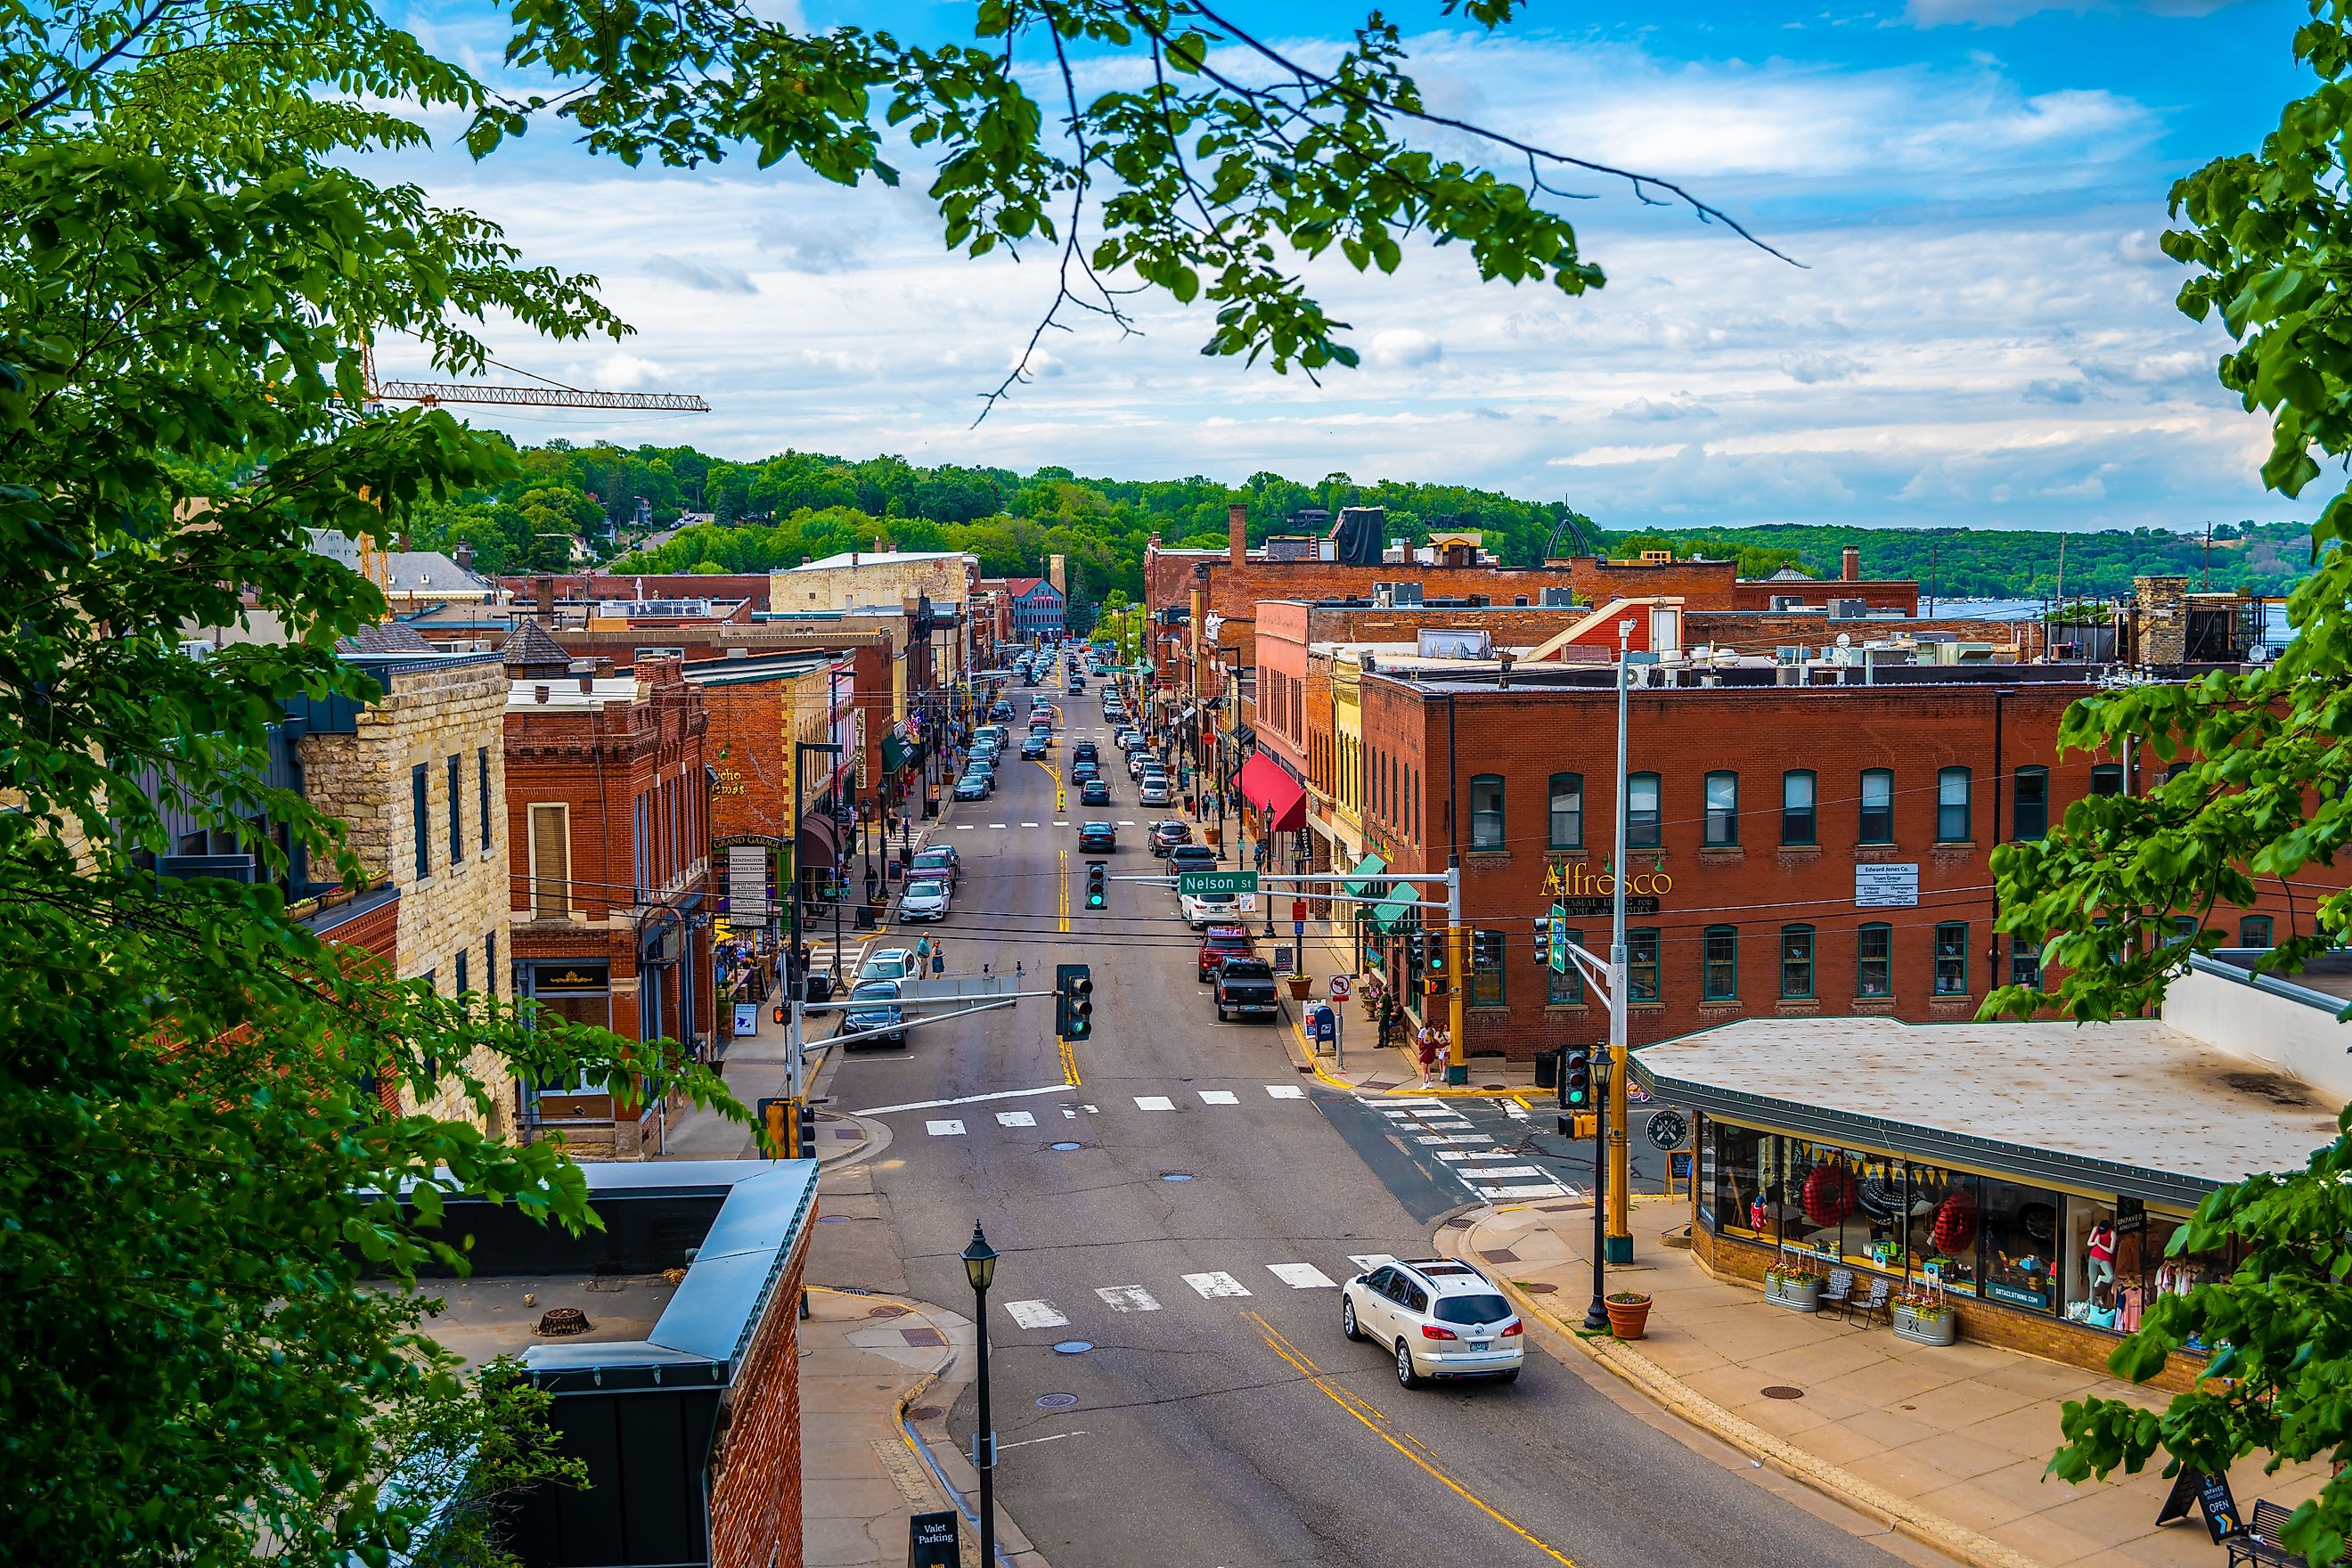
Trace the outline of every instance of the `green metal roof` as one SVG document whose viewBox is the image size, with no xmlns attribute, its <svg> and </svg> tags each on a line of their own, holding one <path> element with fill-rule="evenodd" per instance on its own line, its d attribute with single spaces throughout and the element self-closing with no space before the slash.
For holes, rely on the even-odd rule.
<svg viewBox="0 0 2352 1568">
<path fill-rule="evenodd" d="M 1377 854 L 1367 854 L 1360 862 L 1347 873 L 1348 879 L 1342 885 L 1348 896 L 1360 900 L 1366 898 L 1366 880 L 1388 870 L 1387 863 Z"/>
<path fill-rule="evenodd" d="M 1370 911 L 1370 918 L 1377 928 L 1383 932 L 1392 931 L 1415 911 L 1418 901 L 1418 890 L 1413 885 L 1407 884 L 1397 887 L 1377 906 Z"/>
</svg>

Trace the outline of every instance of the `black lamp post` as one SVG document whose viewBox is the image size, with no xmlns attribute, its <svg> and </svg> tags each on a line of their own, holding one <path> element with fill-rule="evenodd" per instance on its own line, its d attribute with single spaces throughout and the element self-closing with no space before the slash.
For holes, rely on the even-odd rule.
<svg viewBox="0 0 2352 1568">
<path fill-rule="evenodd" d="M 798 838 L 802 819 L 805 757 L 813 753 L 840 756 L 844 749 L 836 742 L 795 742 L 794 760 L 793 828 L 793 884 L 788 890 L 791 932 L 786 966 L 788 994 L 797 989 L 796 999 L 805 999 L 805 974 L 801 969 L 803 912 L 802 873 Z M 835 828 L 835 872 L 840 858 Z"/>
<path fill-rule="evenodd" d="M 978 1523 L 980 1562 L 983 1568 L 991 1568 L 995 1559 L 995 1530 L 992 1503 L 992 1471 L 997 1452 L 992 1420 L 989 1371 L 989 1329 L 985 1301 L 1000 1255 L 989 1244 L 980 1223 L 976 1221 L 971 1240 L 961 1256 L 974 1293 L 978 1356 L 977 1377 L 977 1420 L 973 1458 L 979 1479 Z"/>
</svg>

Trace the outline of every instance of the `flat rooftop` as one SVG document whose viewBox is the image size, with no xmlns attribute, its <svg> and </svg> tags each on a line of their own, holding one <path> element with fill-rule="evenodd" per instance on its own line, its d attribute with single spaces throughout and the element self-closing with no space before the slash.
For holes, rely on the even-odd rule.
<svg viewBox="0 0 2352 1568">
<path fill-rule="evenodd" d="M 1637 1071 L 1669 1102 L 1836 1142 L 1841 1135 L 1927 1159 L 1977 1164 L 2179 1203 L 2256 1173 L 2303 1168 L 2311 1152 L 2336 1140 L 2336 1110 L 2297 1081 L 2243 1060 L 2161 1022 L 1907 1024 L 1875 1016 L 1745 1020 L 1637 1048 Z"/>
<path fill-rule="evenodd" d="M 419 1282 L 417 1294 L 444 1300 L 444 1310 L 425 1321 L 425 1331 L 473 1367 L 507 1354 L 520 1357 L 533 1347 L 635 1342 L 646 1339 L 678 1289 L 660 1274 L 643 1276 L 582 1275 L 435 1279 Z M 584 1314 L 590 1326 L 578 1335 L 551 1336 L 538 1331 L 542 1315 L 557 1308 L 575 1308 Z"/>
</svg>

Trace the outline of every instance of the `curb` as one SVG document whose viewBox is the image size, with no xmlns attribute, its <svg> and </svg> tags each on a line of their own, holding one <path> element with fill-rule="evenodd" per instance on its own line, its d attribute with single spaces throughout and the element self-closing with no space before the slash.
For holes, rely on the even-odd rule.
<svg viewBox="0 0 2352 1568">
<path fill-rule="evenodd" d="M 1624 1342 L 1587 1334 L 1565 1322 L 1505 1277 L 1490 1273 L 1527 1321 L 1602 1365 L 1660 1407 L 1796 1480 L 1973 1568 L 2047 1568 L 2034 1558 L 1922 1507 L 1768 1432 L 1694 1391 Z M 1458 1236 L 1460 1253 L 1474 1250 L 1471 1240 L 1486 1223 L 1484 1217 L 1468 1227 L 1436 1233 L 1432 1245 L 1445 1254 L 1449 1237 Z"/>
<path fill-rule="evenodd" d="M 1294 1067 L 1328 1087 L 1355 1095 L 1516 1100 L 1532 1108 L 1533 1089 L 1483 1089 L 1467 1087 L 1402 1085 L 1388 1089 L 1370 1089 L 1327 1072 L 1316 1053 L 1307 1046 L 1299 1019 L 1292 1014 L 1288 997 L 1278 997 L 1286 1028 L 1283 1046 Z"/>
</svg>

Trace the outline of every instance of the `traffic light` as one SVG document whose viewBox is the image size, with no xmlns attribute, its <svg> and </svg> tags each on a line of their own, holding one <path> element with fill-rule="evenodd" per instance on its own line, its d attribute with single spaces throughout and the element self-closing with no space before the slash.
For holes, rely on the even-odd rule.
<svg viewBox="0 0 2352 1568">
<path fill-rule="evenodd" d="M 1533 923 L 1532 948 L 1533 956 L 1539 964 L 1548 963 L 1549 956 L 1549 939 L 1550 922 L 1548 917 L 1538 917 Z"/>
<path fill-rule="evenodd" d="M 1066 963 L 1055 966 L 1055 1024 L 1057 1035 L 1066 1041 L 1079 1041 L 1089 1037 L 1091 1026 L 1091 983 L 1089 967 L 1085 964 Z"/>
<path fill-rule="evenodd" d="M 1443 977 L 1447 971 L 1448 934 L 1441 932 L 1430 932 L 1426 945 L 1428 952 L 1426 967 L 1430 975 Z"/>
<path fill-rule="evenodd" d="M 1107 906 L 1107 866 L 1101 862 L 1089 862 L 1087 870 L 1086 906 L 1089 910 L 1101 910 Z"/>
<path fill-rule="evenodd" d="M 1588 1111 L 1593 1107 L 1591 1059 L 1590 1049 L 1586 1047 L 1564 1047 L 1560 1063 L 1559 1101 L 1560 1108 L 1573 1111 Z"/>
</svg>

